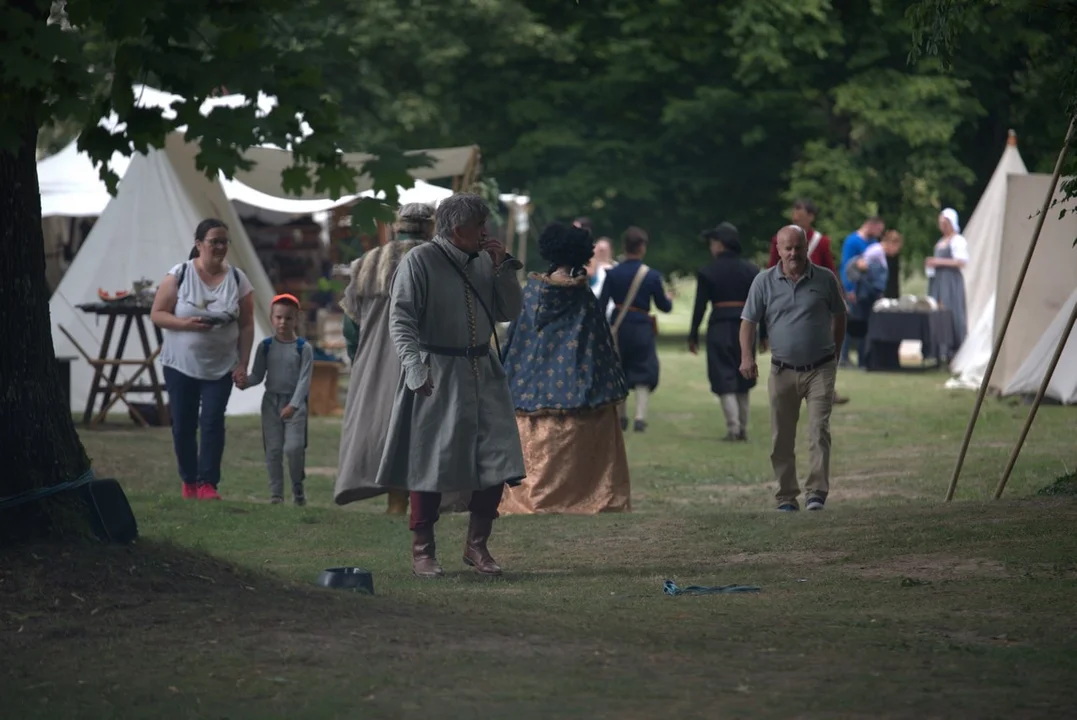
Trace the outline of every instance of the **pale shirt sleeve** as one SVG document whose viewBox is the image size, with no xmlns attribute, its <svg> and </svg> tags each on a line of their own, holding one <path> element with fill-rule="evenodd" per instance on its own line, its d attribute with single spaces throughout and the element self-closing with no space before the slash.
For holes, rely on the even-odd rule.
<svg viewBox="0 0 1077 720">
<path fill-rule="evenodd" d="M 267 364 L 266 360 L 267 350 L 265 341 L 258 343 L 255 349 L 253 367 L 247 378 L 247 387 L 253 387 L 259 385 L 263 380 L 266 374 Z"/>
<path fill-rule="evenodd" d="M 967 264 L 970 259 L 967 240 L 959 234 L 952 237 L 950 241 L 951 252 L 953 259 L 963 262 Z"/>
<path fill-rule="evenodd" d="M 427 294 L 427 275 L 417 260 L 420 254 L 413 251 L 405 254 L 393 278 L 390 295 L 389 333 L 405 374 L 405 381 L 408 388 L 414 392 L 422 387 L 429 377 L 430 370 L 422 361 L 420 351 L 419 324 L 424 312 Z"/>
<path fill-rule="evenodd" d="M 299 372 L 295 390 L 290 402 L 291 407 L 300 408 L 309 394 L 312 376 L 313 366 L 313 351 L 312 347 L 309 343 L 305 343 L 302 350 Z"/>
<path fill-rule="evenodd" d="M 253 292 L 253 286 L 246 274 L 241 269 L 236 268 L 239 280 L 238 287 L 238 297 L 241 299 L 245 297 Z"/>
<path fill-rule="evenodd" d="M 766 298 L 764 297 L 763 280 L 765 273 L 761 272 L 756 275 L 750 287 L 746 302 L 742 312 L 741 319 L 758 325 L 763 319 L 766 309 Z"/>
</svg>

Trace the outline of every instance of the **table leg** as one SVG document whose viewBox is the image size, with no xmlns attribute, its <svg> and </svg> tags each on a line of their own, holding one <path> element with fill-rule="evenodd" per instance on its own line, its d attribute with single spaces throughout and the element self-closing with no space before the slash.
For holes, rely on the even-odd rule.
<svg viewBox="0 0 1077 720">
<path fill-rule="evenodd" d="M 165 403 L 161 386 L 156 370 L 155 364 L 151 362 L 147 368 L 149 373 L 153 393 L 156 403 L 159 421 L 162 425 L 170 424 L 170 418 L 166 418 L 166 412 Z M 150 348 L 149 340 L 144 323 L 140 317 L 138 323 L 138 327 L 141 344 L 143 348 L 145 357 L 150 358 L 155 357 Z"/>
<path fill-rule="evenodd" d="M 90 391 L 83 419 L 83 425 L 89 425 L 91 420 L 93 409 L 99 390 L 99 386 L 104 373 L 103 366 L 98 365 L 95 369 Z M 114 329 L 116 318 L 115 314 L 109 314 L 107 324 L 98 359 L 103 360 L 107 359 L 111 343 L 112 334 Z"/>
<path fill-rule="evenodd" d="M 134 319 L 134 315 L 126 315 L 114 359 L 119 360 L 123 359 L 125 348 Z M 116 386 L 117 378 L 119 370 L 119 365 L 113 365 L 109 373 L 109 387 L 104 390 L 104 396 L 103 403 L 107 406 L 111 397 L 112 388 Z"/>
</svg>

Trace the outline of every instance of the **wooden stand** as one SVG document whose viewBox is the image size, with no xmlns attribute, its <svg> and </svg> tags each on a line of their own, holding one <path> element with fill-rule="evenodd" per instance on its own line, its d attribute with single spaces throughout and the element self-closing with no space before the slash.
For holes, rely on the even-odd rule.
<svg viewBox="0 0 1077 720">
<path fill-rule="evenodd" d="M 59 327 L 94 370 L 94 374 L 82 422 L 87 426 L 103 423 L 110 408 L 118 401 L 123 401 L 129 408 L 133 417 L 145 428 L 150 424 L 126 397 L 127 392 L 152 393 L 157 407 L 157 415 L 163 422 L 169 418 L 163 387 L 154 364 L 163 342 L 162 330 L 153 325 L 158 348 L 152 350 L 145 325 L 151 310 L 150 306 L 125 303 L 93 303 L 76 306 L 85 313 L 107 317 L 107 324 L 97 359 L 90 357 L 65 328 Z M 143 353 L 143 359 L 123 359 L 127 342 L 133 325 L 137 330 Z M 120 366 L 133 366 L 135 370 L 131 377 L 121 385 L 116 385 Z M 111 352 L 112 339 L 118 317 L 124 319 L 115 353 Z M 135 383 L 144 371 L 149 373 L 149 383 Z M 99 394 L 101 398 L 101 407 L 95 417 L 94 410 Z"/>
</svg>

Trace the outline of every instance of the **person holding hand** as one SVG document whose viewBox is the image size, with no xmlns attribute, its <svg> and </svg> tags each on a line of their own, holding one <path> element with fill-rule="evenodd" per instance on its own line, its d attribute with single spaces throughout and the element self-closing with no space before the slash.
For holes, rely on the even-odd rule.
<svg viewBox="0 0 1077 720">
<path fill-rule="evenodd" d="M 265 380 L 266 390 L 263 396 L 261 412 L 262 431 L 272 504 L 281 504 L 284 499 L 283 459 L 287 459 L 294 503 L 298 506 L 306 505 L 304 489 L 305 471 L 305 452 L 307 444 L 308 399 L 313 369 L 313 347 L 295 332 L 301 307 L 298 299 L 290 294 L 281 294 L 272 299 L 271 314 L 274 335 L 263 340 L 256 349 L 253 369 L 247 378 L 236 383 L 240 389 L 255 386 Z"/>
<path fill-rule="evenodd" d="M 211 218 L 201 221 L 195 231 L 195 243 L 188 260 L 171 268 L 158 287 L 150 314 L 151 321 L 164 332 L 160 357 L 169 400 L 174 449 L 183 486 L 182 497 L 188 499 L 219 500 L 218 486 L 221 479 L 221 464 L 225 443 L 225 411 L 234 383 L 245 384 L 254 334 L 253 287 L 244 273 L 227 262 L 230 240 L 227 226 L 220 220 Z"/>
<path fill-rule="evenodd" d="M 462 560 L 483 575 L 499 575 L 502 571 L 486 547 L 506 484 L 515 485 L 526 476 L 521 445 L 505 370 L 491 346 L 497 322 L 510 322 L 520 316 L 523 299 L 516 272 L 523 267 L 486 228 L 489 209 L 480 195 L 459 192 L 441 202 L 435 214 L 435 238 L 410 250 L 400 261 L 390 289 L 389 333 L 402 366 L 376 482 L 381 487 L 409 490 L 413 573 L 430 579 L 444 574 L 435 554 L 434 524 L 438 521 L 442 492 L 469 492 L 470 523 Z"/>
</svg>

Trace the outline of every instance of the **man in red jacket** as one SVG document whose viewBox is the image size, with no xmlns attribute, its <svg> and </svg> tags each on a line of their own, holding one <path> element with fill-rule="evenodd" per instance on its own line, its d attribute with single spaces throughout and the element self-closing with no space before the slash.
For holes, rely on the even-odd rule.
<svg viewBox="0 0 1077 720">
<path fill-rule="evenodd" d="M 803 229 L 808 241 L 808 256 L 812 263 L 829 269 L 838 277 L 838 272 L 831 248 L 830 239 L 812 227 L 817 215 L 817 208 L 810 199 L 797 199 L 793 205 L 791 216 L 792 222 Z M 777 264 L 778 258 L 776 235 L 771 241 L 768 268 Z"/>
<path fill-rule="evenodd" d="M 813 225 L 817 215 L 817 208 L 811 200 L 806 198 L 799 198 L 794 201 L 791 214 L 792 223 L 803 229 L 808 241 L 808 255 L 811 262 L 816 265 L 829 269 L 840 280 L 840 275 L 831 248 L 830 239 L 824 234 L 814 229 Z M 771 241 L 768 268 L 772 267 L 778 263 L 777 237 L 773 236 Z M 848 402 L 848 398 L 842 396 L 835 391 L 834 404 L 842 404 Z"/>
</svg>

